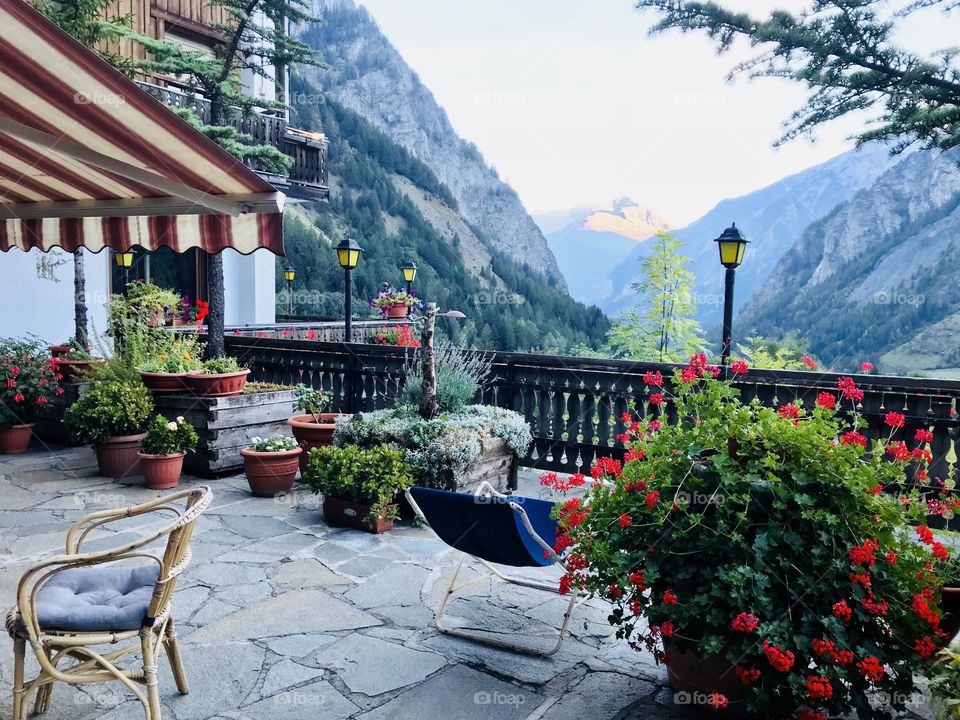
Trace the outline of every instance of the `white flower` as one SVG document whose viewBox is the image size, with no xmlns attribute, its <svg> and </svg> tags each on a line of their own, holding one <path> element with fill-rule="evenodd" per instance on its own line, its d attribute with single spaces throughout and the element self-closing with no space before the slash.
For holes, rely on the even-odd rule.
<svg viewBox="0 0 960 720">
<path fill-rule="evenodd" d="M 176 422 L 170 422 L 167 424 L 167 428 L 172 431 L 176 431 L 178 428 L 178 426 Z"/>
<path fill-rule="evenodd" d="M 182 424 L 185 423 L 185 419 L 183 416 L 179 416 L 175 419 L 178 424 Z"/>
</svg>

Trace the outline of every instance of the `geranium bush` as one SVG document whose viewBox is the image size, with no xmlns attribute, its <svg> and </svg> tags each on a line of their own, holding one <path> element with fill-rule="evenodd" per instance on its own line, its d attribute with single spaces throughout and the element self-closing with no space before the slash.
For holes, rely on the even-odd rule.
<svg viewBox="0 0 960 720">
<path fill-rule="evenodd" d="M 63 394 L 59 383 L 62 378 L 45 345 L 33 340 L 4 339 L 0 341 L 0 427 L 32 423 L 54 397 Z"/>
<path fill-rule="evenodd" d="M 658 372 L 646 375 L 648 418 L 627 417 L 629 449 L 623 462 L 603 458 L 590 470 L 593 478 L 544 476 L 543 483 L 564 489 L 587 482 L 586 499 L 570 499 L 557 506 L 562 531 L 556 549 L 568 551 L 571 570 L 561 581 L 561 591 L 583 589 L 605 597 L 614 605 L 609 619 L 636 650 L 649 650 L 660 660 L 697 658 L 723 670 L 715 688 L 703 688 L 705 702 L 716 709 L 732 706 L 749 716 L 817 720 L 857 713 L 861 718 L 888 717 L 912 698 L 915 673 L 926 671 L 929 659 L 946 640 L 940 627 L 939 572 L 949 553 L 924 525 L 909 527 L 924 512 L 918 494 L 903 487 L 906 464 L 929 461 L 928 439 L 901 438 L 902 417 L 888 416 L 889 437 L 869 449 L 855 405 L 861 393 L 851 378 L 843 378 L 835 393 L 822 393 L 811 410 L 792 404 L 772 408 L 740 401 L 738 391 L 699 355 L 667 382 Z M 734 375 L 749 371 L 740 361 L 731 367 Z M 671 404 L 674 421 L 660 420 Z"/>
<path fill-rule="evenodd" d="M 373 344 L 392 346 L 405 347 L 420 347 L 420 343 L 414 333 L 414 327 L 411 325 L 398 325 L 392 328 L 386 327 L 372 337 Z"/>
</svg>

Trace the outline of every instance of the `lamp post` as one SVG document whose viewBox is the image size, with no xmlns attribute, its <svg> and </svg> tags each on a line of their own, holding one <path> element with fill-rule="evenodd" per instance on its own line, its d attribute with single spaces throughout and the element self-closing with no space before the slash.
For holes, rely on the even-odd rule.
<svg viewBox="0 0 960 720">
<path fill-rule="evenodd" d="M 735 274 L 736 269 L 742 262 L 746 246 L 748 242 L 734 223 L 715 240 L 718 244 L 721 264 L 726 268 L 725 279 L 724 312 L 721 364 L 725 366 L 729 364 L 732 341 L 732 326 Z"/>
<path fill-rule="evenodd" d="M 124 285 L 123 292 L 126 293 L 130 281 L 129 274 L 133 261 L 133 253 L 130 249 L 124 252 L 119 251 L 115 252 L 115 260 L 118 267 L 122 269 L 123 273 L 123 281 Z"/>
<path fill-rule="evenodd" d="M 353 238 L 347 236 L 340 242 L 336 248 L 339 264 L 344 270 L 345 275 L 344 288 L 345 342 L 352 342 L 352 310 L 351 272 L 357 265 L 363 250 Z"/>
<path fill-rule="evenodd" d="M 406 290 L 408 294 L 410 294 L 413 282 L 414 282 L 418 269 L 414 262 L 409 262 L 401 268 L 406 285 Z"/>
<path fill-rule="evenodd" d="M 423 381 L 419 413 L 423 419 L 428 420 L 435 418 L 439 411 L 436 395 L 436 378 L 434 344 L 434 329 L 436 316 L 457 319 L 462 319 L 466 317 L 464 313 L 454 310 L 439 313 L 436 303 L 428 303 L 425 308 L 423 328 L 421 334 L 422 373 Z"/>
<path fill-rule="evenodd" d="M 292 316 L 294 309 L 292 286 L 296 276 L 296 270 L 291 266 L 287 266 L 284 271 L 284 278 L 287 284 L 288 302 L 288 315 Z"/>
</svg>

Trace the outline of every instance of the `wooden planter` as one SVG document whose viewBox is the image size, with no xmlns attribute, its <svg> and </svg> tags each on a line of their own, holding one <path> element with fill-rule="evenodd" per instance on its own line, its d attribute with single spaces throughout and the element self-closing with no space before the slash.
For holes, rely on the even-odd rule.
<svg viewBox="0 0 960 720">
<path fill-rule="evenodd" d="M 177 487 L 182 471 L 185 453 L 180 453 L 169 455 L 155 455 L 138 453 L 141 470 L 145 480 L 145 485 L 148 489 L 159 490 L 165 490 Z"/>
<path fill-rule="evenodd" d="M 303 452 L 302 448 L 296 448 L 292 450 L 276 452 L 258 452 L 243 448 L 240 453 L 244 461 L 244 470 L 252 492 L 256 497 L 273 497 L 281 493 L 289 492 L 293 485 L 299 466 L 299 457 Z"/>
<path fill-rule="evenodd" d="M 199 439 L 196 451 L 186 455 L 183 469 L 189 474 L 208 477 L 241 472 L 244 466 L 240 450 L 248 446 L 251 438 L 289 433 L 288 419 L 294 402 L 294 390 L 282 390 L 259 393 L 249 393 L 228 397 L 205 398 L 182 395 L 162 395 L 154 397 L 156 411 L 172 422 L 180 415 L 195 427 Z"/>
<path fill-rule="evenodd" d="M 121 478 L 140 474 L 139 442 L 146 437 L 146 433 L 133 435 L 111 437 L 106 443 L 95 447 L 100 474 L 107 477 Z"/>
<path fill-rule="evenodd" d="M 183 373 L 156 373 L 140 371 L 141 378 L 146 386 L 154 395 L 175 394 L 184 394 L 189 393 L 189 389 L 186 383 L 187 374 Z"/>
<path fill-rule="evenodd" d="M 310 449 L 332 445 L 335 428 L 335 419 L 344 415 L 337 413 L 323 413 L 319 416 L 322 421 L 318 424 L 310 414 L 291 417 L 287 421 L 295 438 L 304 450 L 300 458 L 300 469 L 303 473 L 308 466 Z"/>
<path fill-rule="evenodd" d="M 239 395 L 243 392 L 250 370 L 246 369 L 237 372 L 217 374 L 191 373 L 187 374 L 185 381 L 190 391 L 198 397 L 227 397 Z"/>
<path fill-rule="evenodd" d="M 489 438 L 483 441 L 481 454 L 466 470 L 462 476 L 456 479 L 457 489 L 464 492 L 471 492 L 484 481 L 488 482 L 499 491 L 504 491 L 508 489 L 517 489 L 517 459 L 515 454 L 503 438 Z"/>
<path fill-rule="evenodd" d="M 370 514 L 370 505 L 348 501 L 340 498 L 324 496 L 323 509 L 325 520 L 331 524 L 347 526 L 378 534 L 388 531 L 393 528 L 393 520 L 378 518 L 375 524 L 370 524 L 364 519 Z"/>
<path fill-rule="evenodd" d="M 29 445 L 34 425 L 31 423 L 0 427 L 0 454 L 21 454 L 25 452 Z"/>
</svg>

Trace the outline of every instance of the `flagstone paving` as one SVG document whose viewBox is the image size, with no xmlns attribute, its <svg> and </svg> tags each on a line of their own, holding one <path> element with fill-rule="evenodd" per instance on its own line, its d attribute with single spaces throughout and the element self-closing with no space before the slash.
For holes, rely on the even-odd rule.
<svg viewBox="0 0 960 720">
<path fill-rule="evenodd" d="M 161 697 L 166 720 L 342 720 L 519 719 L 676 720 L 707 717 L 675 703 L 663 670 L 613 637 L 604 603 L 595 599 L 577 609 L 571 636 L 558 655 L 544 659 L 519 655 L 437 633 L 432 613 L 459 557 L 424 528 L 401 525 L 381 536 L 325 525 L 317 497 L 298 487 L 287 497 L 274 500 L 251 497 L 243 475 L 215 480 L 182 479 L 182 487 L 205 482 L 215 490 L 214 502 L 197 527 L 193 541 L 194 561 L 174 595 L 174 612 L 192 692 L 178 695 L 167 665 L 161 661 Z M 0 456 L 0 608 L 14 605 L 17 580 L 27 566 L 44 555 L 61 552 L 66 530 L 72 522 L 90 511 L 133 504 L 162 494 L 142 488 L 142 478 L 115 481 L 97 476 L 92 452 L 87 449 L 33 449 L 23 456 Z M 477 584 L 449 607 L 450 621 L 538 639 L 558 627 L 564 603 L 550 593 L 489 582 Z M 57 685 L 47 716 L 52 720 L 133 720 L 144 717 L 140 706 L 121 686 L 106 684 L 80 689 Z M 12 643 L 0 641 L 0 718 L 9 717 L 11 706 Z M 521 491 L 539 492 L 534 475 L 523 472 Z M 106 548 L 120 539 L 120 532 L 99 541 Z M 557 579 L 557 569 L 546 569 L 543 577 Z"/>
</svg>

